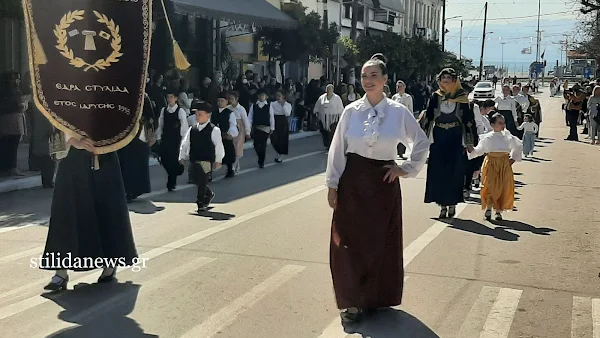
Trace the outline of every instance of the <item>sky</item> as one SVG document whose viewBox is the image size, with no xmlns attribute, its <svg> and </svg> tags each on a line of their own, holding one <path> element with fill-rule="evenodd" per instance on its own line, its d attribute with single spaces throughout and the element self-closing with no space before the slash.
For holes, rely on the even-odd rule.
<svg viewBox="0 0 600 338">
<path fill-rule="evenodd" d="M 500 66 L 503 59 L 504 65 L 512 68 L 535 61 L 536 53 L 536 40 L 538 1 L 532 0 L 495 0 L 488 2 L 488 15 L 487 32 L 494 32 L 487 35 L 484 58 L 484 64 L 493 64 Z M 571 41 L 581 40 L 582 36 L 577 27 L 578 23 L 582 21 L 582 16 L 579 12 L 578 0 L 541 0 L 541 7 L 540 28 L 542 35 L 540 54 L 545 51 L 544 57 L 549 65 L 561 60 L 561 54 L 564 62 L 564 52 L 560 52 L 561 46 L 560 41 L 565 39 L 564 34 L 568 34 L 567 38 Z M 463 20 L 462 56 L 473 59 L 478 66 L 481 50 L 485 0 L 447 0 L 446 19 L 446 28 L 450 31 L 446 36 L 446 50 L 459 54 L 460 34 L 460 21 Z M 532 55 L 521 54 L 522 49 L 531 47 Z M 450 19 L 456 16 L 463 16 L 459 18 Z"/>
</svg>

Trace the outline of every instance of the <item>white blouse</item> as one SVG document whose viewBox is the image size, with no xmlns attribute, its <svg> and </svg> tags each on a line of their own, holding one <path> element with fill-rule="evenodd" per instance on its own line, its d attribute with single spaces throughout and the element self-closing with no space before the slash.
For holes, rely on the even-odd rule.
<svg viewBox="0 0 600 338">
<path fill-rule="evenodd" d="M 497 152 L 504 152 L 510 154 L 510 158 L 516 161 L 521 161 L 522 157 L 523 145 L 521 141 L 517 137 L 512 135 L 509 131 L 505 130 L 501 132 L 492 132 L 482 135 L 478 144 L 471 153 L 468 153 L 468 158 L 471 159 L 481 156 L 488 153 Z"/>
<path fill-rule="evenodd" d="M 317 101 L 313 110 L 315 114 L 317 114 L 325 129 L 329 131 L 331 124 L 338 122 L 341 115 L 344 110 L 344 106 L 341 98 L 337 94 L 333 94 L 330 100 L 325 92 L 325 94 L 321 95 Z"/>
<path fill-rule="evenodd" d="M 165 108 L 162 108 L 161 112 L 159 117 L 158 126 L 156 133 L 157 140 L 161 140 L 162 135 L 164 126 L 164 114 L 173 114 L 177 112 L 180 123 L 180 133 L 181 137 L 185 136 L 189 127 L 188 121 L 187 119 L 187 115 L 184 110 L 177 105 L 173 106 L 169 106 Z"/>
<path fill-rule="evenodd" d="M 395 94 L 392 98 L 393 100 L 406 106 L 409 110 L 409 111 L 413 112 L 413 99 L 411 95 L 406 93 L 402 93 L 404 94 Z"/>
<path fill-rule="evenodd" d="M 236 117 L 236 120 L 241 120 L 245 127 L 246 131 L 248 135 L 251 133 L 251 126 L 246 109 L 241 105 L 239 103 L 235 108 L 231 105 L 228 106 L 229 109 L 233 111 Z"/>
<path fill-rule="evenodd" d="M 529 108 L 530 103 L 528 97 L 527 97 L 521 93 L 520 93 L 514 97 L 517 102 L 521 105 L 522 111 L 524 113 L 526 113 L 528 108 Z"/>
<path fill-rule="evenodd" d="M 276 101 L 271 103 L 270 104 L 270 110 L 274 116 L 281 115 L 286 116 L 286 117 L 290 116 L 292 111 L 292 107 L 290 103 L 286 101 L 283 105 Z"/>
<path fill-rule="evenodd" d="M 340 178 L 345 170 L 347 153 L 354 153 L 367 158 L 378 160 L 395 160 L 397 156 L 397 146 L 400 142 L 407 147 L 412 142 L 412 149 L 408 160 L 403 163 L 401 168 L 408 173 L 408 177 L 416 177 L 423 168 L 428 156 L 430 142 L 411 112 L 404 106 L 390 99 L 385 98 L 373 108 L 365 96 L 345 107 L 340 119 L 329 150 L 326 174 L 326 185 L 330 188 L 337 189 Z"/>
<path fill-rule="evenodd" d="M 476 104 L 475 103 L 473 109 L 478 135 L 480 135 L 485 134 L 493 130 L 489 121 L 486 117 L 481 114 L 481 112 L 480 107 Z"/>
<path fill-rule="evenodd" d="M 506 97 L 497 97 L 495 100 L 496 104 L 497 102 L 497 107 L 498 111 L 511 111 L 514 118 L 514 121 L 518 121 L 517 120 L 516 101 L 514 97 L 510 96 Z"/>
<path fill-rule="evenodd" d="M 533 122 L 524 122 L 521 124 L 522 125 L 517 127 L 518 130 L 523 130 L 526 132 L 530 132 L 537 133 L 538 129 L 539 129 L 537 124 Z"/>
</svg>

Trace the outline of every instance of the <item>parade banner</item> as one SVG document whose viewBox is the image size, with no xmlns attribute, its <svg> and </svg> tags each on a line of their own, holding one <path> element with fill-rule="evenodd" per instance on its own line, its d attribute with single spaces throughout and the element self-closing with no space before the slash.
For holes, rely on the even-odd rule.
<svg viewBox="0 0 600 338">
<path fill-rule="evenodd" d="M 127 145 L 137 134 L 143 103 L 150 49 L 152 0 L 23 0 L 29 56 L 29 65 L 35 104 L 56 128 L 66 133 L 75 133 L 92 140 L 99 154 L 115 151 Z"/>
</svg>

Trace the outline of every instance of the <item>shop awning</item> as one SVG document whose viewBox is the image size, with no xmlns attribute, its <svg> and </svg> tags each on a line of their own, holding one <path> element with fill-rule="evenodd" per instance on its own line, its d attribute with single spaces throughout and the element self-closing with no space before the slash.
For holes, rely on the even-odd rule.
<svg viewBox="0 0 600 338">
<path fill-rule="evenodd" d="M 296 21 L 291 18 L 286 14 L 265 0 L 171 0 L 174 6 L 175 12 L 179 14 L 196 16 L 250 24 L 254 24 L 257 26 L 264 26 L 284 28 L 292 28 L 296 26 Z"/>
</svg>

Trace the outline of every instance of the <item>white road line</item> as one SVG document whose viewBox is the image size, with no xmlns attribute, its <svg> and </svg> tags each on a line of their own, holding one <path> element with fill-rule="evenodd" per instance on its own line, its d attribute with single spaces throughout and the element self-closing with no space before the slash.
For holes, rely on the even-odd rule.
<svg viewBox="0 0 600 338">
<path fill-rule="evenodd" d="M 0 257 L 0 265 L 4 263 L 6 263 L 18 260 L 27 257 L 35 257 L 39 256 L 43 254 L 44 247 L 36 247 L 31 249 L 13 254 L 8 256 Z"/>
<path fill-rule="evenodd" d="M 415 240 L 403 249 L 403 261 L 405 269 L 419 253 L 423 251 L 427 245 L 429 245 L 435 238 L 439 236 L 444 229 L 449 225 L 443 222 L 437 221 L 428 229 Z M 337 338 L 346 336 L 341 325 L 339 317 L 336 317 L 324 330 L 317 338 Z M 458 216 L 466 208 L 466 204 L 461 204 L 456 207 L 456 215 Z"/>
<path fill-rule="evenodd" d="M 592 308 L 592 299 L 589 297 L 585 297 L 573 296 L 572 312 L 571 335 L 572 338 L 591 338 L 593 333 Z"/>
<path fill-rule="evenodd" d="M 4 227 L 0 226 L 0 233 L 3 233 L 26 228 L 33 226 L 45 224 L 49 223 L 49 217 L 29 223 L 23 225 L 5 226 Z M 325 151 L 317 151 L 297 156 L 284 159 L 284 164 L 290 162 L 306 158 L 312 156 L 321 154 L 325 154 Z M 160 195 L 168 193 L 168 189 L 162 189 L 139 196 L 139 199 L 148 199 Z M 242 175 L 259 170 L 258 166 L 240 171 L 237 175 Z M 185 184 L 178 187 L 176 191 L 183 190 L 196 187 L 195 185 L 191 184 Z M 276 166 L 280 166 L 283 164 L 273 163 L 265 164 L 265 168 Z M 224 179 L 224 176 L 219 176 L 214 179 L 213 182 L 216 182 Z"/>
<path fill-rule="evenodd" d="M 217 334 L 223 329 L 231 325 L 237 318 L 240 315 L 256 304 L 268 294 L 281 286 L 304 270 L 306 266 L 291 265 L 287 265 L 243 295 L 237 298 L 228 305 L 212 315 L 201 324 L 193 328 L 182 336 L 186 338 L 195 338 L 199 337 L 208 338 L 212 337 Z"/>
<path fill-rule="evenodd" d="M 466 338 L 479 338 L 482 331 L 482 328 L 487 316 L 491 310 L 498 295 L 501 288 L 484 286 L 481 290 L 479 295 L 469 312 L 459 331 L 457 337 Z"/>
<path fill-rule="evenodd" d="M 337 338 L 352 337 L 353 335 L 346 334 L 343 327 L 341 323 L 341 318 L 338 316 L 332 320 L 332 321 L 318 337 L 319 338 Z M 405 276 L 404 281 L 405 285 L 409 277 L 409 276 Z"/>
<path fill-rule="evenodd" d="M 593 332 L 593 337 L 596 338 L 600 338 L 600 299 L 592 299 L 592 310 Z"/>
<path fill-rule="evenodd" d="M 521 297 L 523 291 L 514 289 L 502 288 L 499 292 L 495 302 L 484 325 L 483 330 L 481 333 L 480 338 L 504 338 L 508 337 L 513 320 Z"/>
<path fill-rule="evenodd" d="M 161 247 L 151 250 L 139 256 L 152 259 L 175 250 L 182 247 L 223 231 L 227 230 L 245 222 L 287 205 L 292 204 L 311 195 L 326 189 L 326 186 L 320 186 L 270 205 L 226 222 L 220 225 L 199 232 Z M 49 301 L 49 299 L 36 295 L 0 308 L 0 320 L 7 318 L 35 307 Z M 71 282 L 75 284 L 82 283 L 95 283 L 97 277 L 92 274 L 89 274 Z M 6 297 L 2 293 L 0 299 Z M 38 282 L 33 283 L 38 285 Z"/>
<path fill-rule="evenodd" d="M 137 296 L 137 300 L 159 288 L 166 282 L 171 282 L 183 277 L 199 268 L 215 261 L 217 258 L 203 257 L 199 257 L 190 262 L 180 265 L 146 281 L 142 282 L 138 294 L 137 289 L 133 290 L 129 289 L 123 292 L 117 293 L 97 304 L 78 313 L 67 322 L 60 322 L 55 326 L 43 328 L 45 333 L 36 334 L 35 337 L 48 337 L 57 332 L 71 326 L 75 323 L 82 325 L 101 316 L 124 303 L 130 301 L 131 297 Z"/>
</svg>

